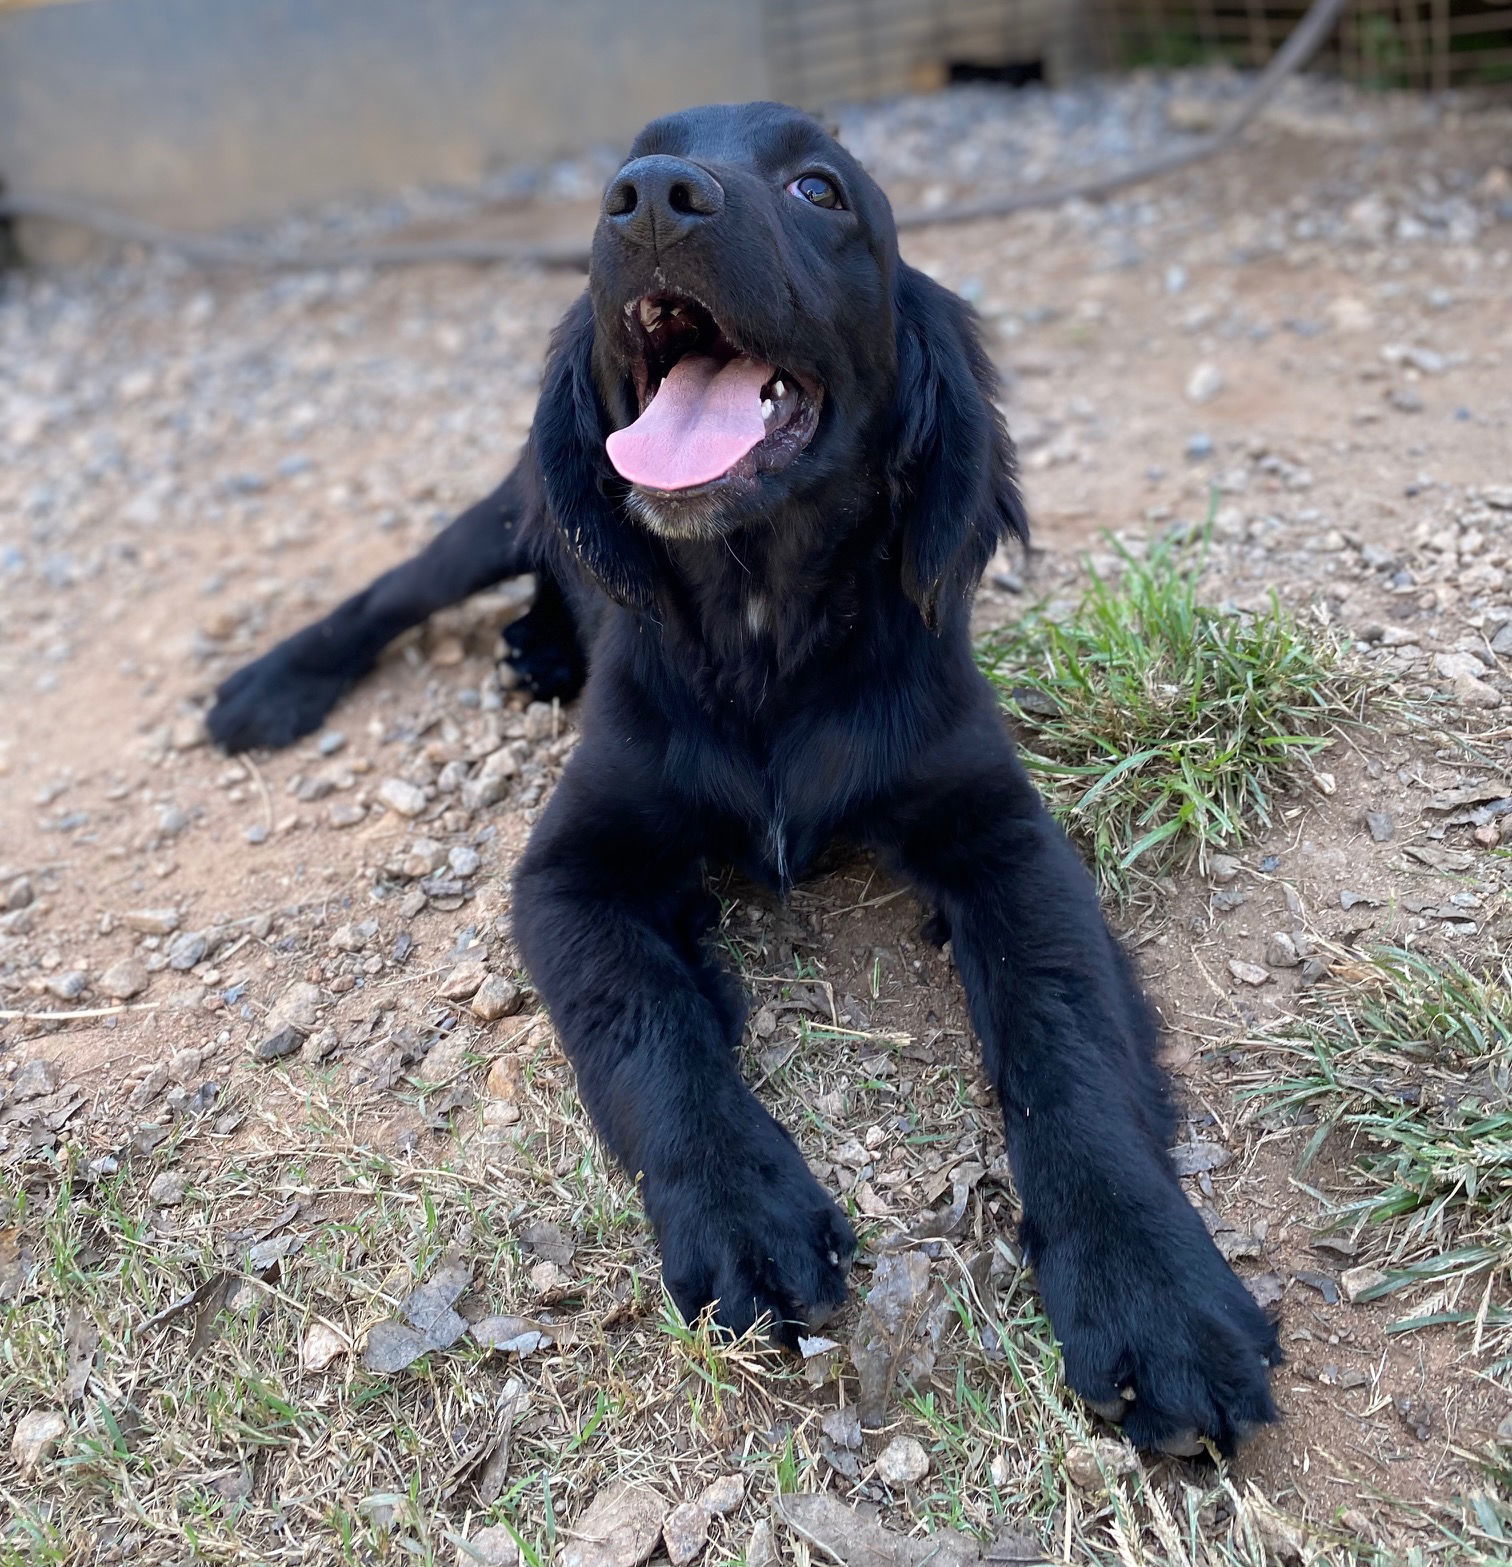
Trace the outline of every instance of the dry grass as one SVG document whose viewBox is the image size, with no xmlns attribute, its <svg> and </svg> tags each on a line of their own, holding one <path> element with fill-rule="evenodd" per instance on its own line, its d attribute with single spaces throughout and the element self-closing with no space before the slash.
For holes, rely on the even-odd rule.
<svg viewBox="0 0 1512 1567">
<path fill-rule="evenodd" d="M 956 1231 L 925 1246 L 939 1297 L 934 1372 L 897 1392 L 888 1427 L 855 1452 L 834 1448 L 822 1416 L 855 1397 L 845 1347 L 853 1315 L 830 1329 L 841 1346 L 802 1363 L 683 1324 L 665 1301 L 632 1187 L 601 1157 L 545 1029 L 526 1032 L 507 1109 L 488 1099 L 439 1115 L 460 1084 L 479 1089 L 489 1053 L 482 1038 L 449 1042 L 404 1084 L 405 1115 L 389 1125 L 313 1074 L 241 1082 L 242 1122 L 182 1122 L 171 1140 L 91 1179 L 85 1150 L 31 1167 L 10 1216 L 33 1255 L 27 1283 L 4 1309 L 3 1428 L 27 1410 L 62 1409 L 67 1431 L 34 1477 L 0 1469 L 0 1560 L 8 1564 L 112 1561 L 244 1563 L 448 1562 L 484 1523 L 507 1523 L 530 1563 L 549 1563 L 592 1495 L 612 1477 L 644 1481 L 675 1501 L 725 1472 L 745 1478 L 745 1505 L 715 1525 L 706 1560 L 737 1563 L 776 1491 L 835 1488 L 905 1530 L 951 1525 L 990 1540 L 1007 1525 L 1054 1562 L 1240 1567 L 1295 1561 L 1301 1527 L 1282 1504 L 1238 1480 L 1164 1461 L 1147 1465 L 1096 1425 L 1060 1384 L 1058 1349 L 1012 1248 L 1013 1198 L 991 1162 L 1001 1150 L 993 1109 L 970 1067 L 972 1045 L 950 1022 L 919 1032 L 898 972 L 935 996 L 950 992 L 925 947 L 877 951 L 846 975 L 781 930 L 782 915 L 731 902 L 725 942 L 751 978 L 759 1008 L 745 1067 L 846 1203 L 865 1240 L 860 1289 L 879 1248 L 949 1195 L 950 1176 L 985 1163 Z M 467 1339 L 391 1376 L 362 1369 L 363 1339 L 450 1252 L 473 1266 L 463 1314 L 518 1312 L 565 1326 L 562 1342 L 517 1359 L 486 1353 Z M 884 1440 L 906 1431 L 925 1443 L 932 1470 L 910 1494 L 888 1492 L 872 1466 Z M 1479 1560 L 1475 1521 L 1448 1504 L 1404 1512 L 1449 1533 L 1426 1561 Z M 1360 1537 L 1324 1526 L 1306 1532 L 1305 1561 L 1339 1565 L 1395 1559 Z M 521 1229 L 544 1220 L 571 1236 L 575 1252 L 547 1291 Z M 334 1331 L 345 1348 L 322 1370 L 304 1364 L 312 1328 Z M 182 1203 L 166 1208 L 148 1194 L 165 1170 L 187 1178 Z M 508 1469 L 495 1495 L 480 1494 L 481 1478 L 507 1432 Z M 83 1323 L 99 1331 L 92 1371 L 70 1375 Z M 1102 1481 L 1069 1483 L 1067 1457 L 1102 1473 Z M 784 1551 L 806 1564 L 806 1548 L 778 1531 Z"/>
<path fill-rule="evenodd" d="M 1365 1299 L 1405 1296 L 1418 1302 L 1394 1332 L 1453 1323 L 1470 1331 L 1475 1353 L 1489 1352 L 1495 1377 L 1512 1374 L 1512 970 L 1504 953 L 1487 952 L 1473 966 L 1413 951 L 1386 949 L 1367 959 L 1347 958 L 1335 982 L 1309 998 L 1302 1017 L 1267 1038 L 1286 1052 L 1284 1072 L 1256 1093 L 1271 1116 L 1313 1125 L 1301 1162 L 1304 1169 L 1332 1137 L 1342 1141 L 1355 1178 L 1353 1193 L 1338 1205 L 1333 1222 L 1338 1231 L 1363 1239 L 1381 1264 L 1379 1279 L 1364 1292 Z"/>
</svg>

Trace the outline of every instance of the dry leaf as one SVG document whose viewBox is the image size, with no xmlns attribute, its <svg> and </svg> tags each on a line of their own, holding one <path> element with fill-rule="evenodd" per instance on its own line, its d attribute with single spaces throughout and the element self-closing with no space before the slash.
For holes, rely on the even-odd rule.
<svg viewBox="0 0 1512 1567">
<path fill-rule="evenodd" d="M 930 1282 L 929 1261 L 921 1252 L 913 1251 L 882 1256 L 875 1267 L 873 1284 L 865 1300 L 852 1339 L 851 1356 L 860 1384 L 858 1404 L 862 1424 L 871 1427 L 882 1424 L 893 1383 L 927 1304 Z"/>
<path fill-rule="evenodd" d="M 311 1324 L 304 1337 L 301 1347 L 301 1362 L 306 1371 L 321 1371 L 349 1348 L 345 1338 L 325 1323 L 317 1321 Z"/>
<path fill-rule="evenodd" d="M 393 1373 L 406 1369 L 434 1347 L 423 1335 L 392 1318 L 374 1324 L 367 1335 L 362 1360 L 365 1369 L 381 1373 Z"/>
</svg>

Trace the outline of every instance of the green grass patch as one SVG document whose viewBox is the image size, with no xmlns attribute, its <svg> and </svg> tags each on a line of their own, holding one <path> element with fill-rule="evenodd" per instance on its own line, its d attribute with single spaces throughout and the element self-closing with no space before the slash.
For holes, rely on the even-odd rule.
<svg viewBox="0 0 1512 1567">
<path fill-rule="evenodd" d="M 1242 843 L 1249 831 L 1273 822 L 1277 796 L 1301 783 L 1339 725 L 1358 720 L 1377 682 L 1349 664 L 1330 637 L 1303 624 L 1274 599 L 1262 614 L 1230 614 L 1202 602 L 1198 589 L 1204 551 L 1169 540 L 1153 544 L 1142 560 L 1116 545 L 1122 568 L 1116 578 L 1096 575 L 1072 613 L 1058 619 L 1043 605 L 983 641 L 978 658 L 1019 730 L 1025 761 L 1044 789 L 1051 809 L 1087 850 L 1103 891 L 1126 896 L 1133 884 Z"/>
<path fill-rule="evenodd" d="M 1507 1371 L 1512 1365 L 1512 1300 L 1506 1286 L 1512 1263 L 1512 964 L 1505 953 L 1492 954 L 1473 971 L 1459 962 L 1388 948 L 1359 963 L 1306 1001 L 1304 1015 L 1266 1043 L 1281 1046 L 1293 1063 L 1286 1075 L 1253 1092 L 1290 1118 L 1316 1119 L 1317 1127 L 1304 1149 L 1303 1164 L 1312 1163 L 1331 1136 L 1345 1134 L 1358 1195 L 1340 1207 L 1334 1219 L 1340 1230 L 1378 1233 L 1384 1242 L 1383 1277 L 1367 1294 L 1372 1299 L 1431 1284 L 1440 1286 L 1437 1305 L 1396 1325 L 1399 1330 L 1445 1322 L 1475 1323 L 1482 1342 L 1495 1345 Z"/>
</svg>

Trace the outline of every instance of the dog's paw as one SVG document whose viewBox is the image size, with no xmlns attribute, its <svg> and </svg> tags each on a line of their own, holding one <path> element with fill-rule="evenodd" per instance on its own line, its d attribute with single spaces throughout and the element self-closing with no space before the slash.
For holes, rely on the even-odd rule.
<svg viewBox="0 0 1512 1567">
<path fill-rule="evenodd" d="M 664 1281 L 680 1311 L 690 1322 L 713 1303 L 715 1323 L 735 1334 L 743 1333 L 766 1316 L 772 1339 L 796 1351 L 800 1335 L 813 1332 L 843 1304 L 857 1243 L 849 1222 L 815 1179 L 789 1136 L 773 1120 L 753 1149 L 744 1136 L 729 1146 L 700 1150 L 699 1172 L 646 1181 L 646 1201 L 662 1250 Z"/>
<path fill-rule="evenodd" d="M 532 610 L 505 627 L 502 635 L 504 656 L 523 687 L 539 700 L 559 699 L 565 702 L 576 696 L 586 677 L 586 665 L 571 622 L 555 611 L 538 618 Z"/>
<path fill-rule="evenodd" d="M 1268 1373 L 1281 1360 L 1275 1326 L 1223 1260 L 1185 1197 L 1171 1180 L 1156 1200 L 1102 1219 L 1076 1232 L 1044 1237 L 1034 1249 L 1034 1266 L 1045 1307 L 1062 1345 L 1066 1381 L 1095 1411 L 1120 1425 L 1135 1446 L 1193 1457 L 1211 1445 L 1227 1456 L 1261 1426 L 1277 1419 Z"/>
<path fill-rule="evenodd" d="M 283 647 L 278 647 L 231 675 L 217 690 L 215 703 L 205 718 L 211 738 L 227 752 L 236 753 L 259 747 L 281 748 L 319 728 L 328 713 L 353 681 L 347 673 L 322 673 L 300 668 Z"/>
</svg>

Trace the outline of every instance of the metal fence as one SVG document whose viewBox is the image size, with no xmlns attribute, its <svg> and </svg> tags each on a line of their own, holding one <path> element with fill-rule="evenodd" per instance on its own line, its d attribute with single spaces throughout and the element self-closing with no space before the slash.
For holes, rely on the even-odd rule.
<svg viewBox="0 0 1512 1567">
<path fill-rule="evenodd" d="M 988 78 L 1014 83 L 1037 78 L 1063 79 L 1086 69 L 1189 66 L 1220 60 L 1251 68 L 1263 65 L 1307 9 L 1308 0 L 765 0 L 762 8 L 769 67 L 778 95 L 810 106 L 941 87 L 953 80 Z M 1437 88 L 1512 83 L 1512 5 L 1505 0 L 1353 0 L 1317 66 L 1363 85 L 1380 88 Z"/>
<path fill-rule="evenodd" d="M 1503 0 L 1354 0 L 1316 66 L 1371 88 L 1447 88 L 1512 84 L 1512 7 Z M 1220 58 L 1248 67 L 1263 64 L 1307 8 L 1307 0 L 1103 0 L 1113 28 L 1117 63 L 1179 66 Z"/>
</svg>

